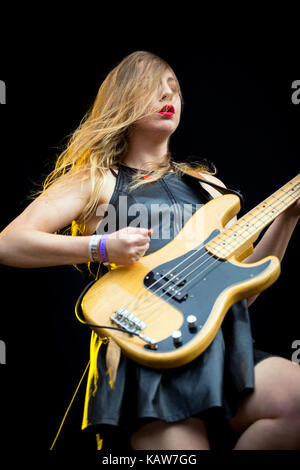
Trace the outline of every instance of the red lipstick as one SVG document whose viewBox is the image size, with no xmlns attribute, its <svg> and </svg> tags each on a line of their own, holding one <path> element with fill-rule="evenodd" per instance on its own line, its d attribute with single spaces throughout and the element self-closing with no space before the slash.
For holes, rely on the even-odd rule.
<svg viewBox="0 0 300 470">
<path fill-rule="evenodd" d="M 175 113 L 175 109 L 173 105 L 166 105 L 159 111 L 159 115 L 160 114 L 164 116 L 170 117 L 174 115 Z"/>
</svg>

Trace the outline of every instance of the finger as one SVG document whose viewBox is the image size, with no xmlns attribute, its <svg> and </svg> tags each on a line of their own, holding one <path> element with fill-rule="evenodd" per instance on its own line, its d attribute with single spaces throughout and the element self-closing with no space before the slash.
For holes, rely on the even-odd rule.
<svg viewBox="0 0 300 470">
<path fill-rule="evenodd" d="M 136 235 L 135 238 L 135 244 L 140 247 L 145 246 L 150 242 L 150 238 L 147 236 L 145 237 L 140 235 Z"/>
<path fill-rule="evenodd" d="M 142 253 L 142 257 L 144 255 L 149 248 L 149 243 L 144 244 L 139 246 L 138 244 L 136 247 L 136 252 L 138 253 Z"/>
<path fill-rule="evenodd" d="M 139 234 L 143 236 L 149 236 L 153 233 L 153 229 L 151 229 L 140 227 L 135 227 L 135 233 Z M 132 228 L 134 228 L 133 226 Z"/>
<path fill-rule="evenodd" d="M 141 257 L 144 256 L 144 255 L 147 251 L 149 248 L 149 243 L 148 243 L 142 248 L 144 249 L 140 249 L 135 252 Z"/>
</svg>

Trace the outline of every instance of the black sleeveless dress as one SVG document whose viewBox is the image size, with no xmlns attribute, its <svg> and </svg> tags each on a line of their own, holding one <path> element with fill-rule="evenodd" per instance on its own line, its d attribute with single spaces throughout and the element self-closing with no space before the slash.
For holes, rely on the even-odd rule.
<svg viewBox="0 0 300 470">
<path fill-rule="evenodd" d="M 271 354 L 254 349 L 247 303 L 243 300 L 235 303 L 226 315 L 222 325 L 211 345 L 197 358 L 188 364 L 174 369 L 161 370 L 149 368 L 138 364 L 122 354 L 113 390 L 110 385 L 105 363 L 106 344 L 99 344 L 93 335 L 91 343 L 91 365 L 88 378 L 82 428 L 99 433 L 103 443 L 103 450 L 129 446 L 130 435 L 144 423 L 158 419 L 171 423 L 193 417 L 199 417 L 206 422 L 211 448 L 231 447 L 233 443 L 228 420 L 236 413 L 238 399 L 244 394 L 254 390 L 254 365 Z M 115 188 L 110 204 L 114 209 L 111 218 L 107 213 L 96 233 L 113 232 L 131 224 L 154 229 L 147 255 L 154 252 L 172 239 L 191 215 L 211 198 L 195 178 L 188 175 L 179 176 L 174 173 L 168 173 L 159 180 L 129 191 L 128 186 L 133 175 L 138 170 L 120 165 Z M 151 215 L 151 206 L 160 208 L 160 217 Z M 163 236 L 164 220 L 168 221 L 169 237 Z M 142 214 L 142 207 L 149 209 Z M 101 265 L 102 273 L 107 269 Z"/>
</svg>

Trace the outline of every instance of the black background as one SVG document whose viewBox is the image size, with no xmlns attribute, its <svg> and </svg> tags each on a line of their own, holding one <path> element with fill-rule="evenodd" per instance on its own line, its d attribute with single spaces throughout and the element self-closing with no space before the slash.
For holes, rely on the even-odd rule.
<svg viewBox="0 0 300 470">
<path fill-rule="evenodd" d="M 124 56 L 136 50 L 148 50 L 161 56 L 172 66 L 180 81 L 185 103 L 181 124 L 171 140 L 171 149 L 177 159 L 188 156 L 206 158 L 216 164 L 219 178 L 229 187 L 241 190 L 246 199 L 245 213 L 299 172 L 299 139 L 300 107 L 291 103 L 292 82 L 300 78 L 298 51 L 295 41 L 283 40 L 280 30 L 271 36 L 267 31 L 259 38 L 252 33 L 243 39 L 239 36 L 228 42 L 222 36 L 182 34 L 174 40 L 176 31 L 164 36 L 154 32 L 129 38 L 123 30 L 111 28 L 111 36 L 104 35 L 99 24 L 99 34 L 85 35 L 77 29 L 68 28 L 68 33 L 60 31 L 62 39 L 58 41 L 55 27 L 43 36 L 42 25 L 30 37 L 26 32 L 17 36 L 17 41 L 11 43 L 9 52 L 3 55 L 0 77 L 7 85 L 7 104 L 0 107 L 1 131 L 1 230 L 27 206 L 29 194 L 51 169 L 66 136 L 74 130 L 91 104 L 104 77 Z M 89 329 L 76 321 L 73 307 L 81 290 L 86 284 L 86 278 L 71 266 L 37 269 L 22 269 L 0 266 L 2 303 L 0 322 L 0 337 L 7 345 L 7 364 L 0 366 L 1 393 L 1 426 L 7 443 L 31 453 L 47 452 L 89 358 Z M 300 339 L 300 325 L 298 301 L 298 245 L 299 227 L 292 238 L 282 265 L 282 273 L 278 281 L 257 299 L 250 310 L 256 347 L 290 359 L 293 352 L 292 342 Z M 88 450 L 92 444 L 80 432 L 85 381 L 72 407 L 56 445 L 56 452 L 67 454 L 75 449 Z"/>
</svg>

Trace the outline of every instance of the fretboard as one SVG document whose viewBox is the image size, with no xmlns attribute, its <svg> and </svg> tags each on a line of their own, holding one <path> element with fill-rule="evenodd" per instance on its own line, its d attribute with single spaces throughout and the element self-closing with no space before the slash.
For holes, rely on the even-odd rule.
<svg viewBox="0 0 300 470">
<path fill-rule="evenodd" d="M 236 223 L 225 230 L 206 245 L 206 249 L 211 253 L 221 259 L 227 259 L 243 251 L 255 241 L 262 230 L 267 226 L 279 215 L 284 211 L 298 199 L 300 195 L 300 173 L 298 175 L 246 214 Z"/>
</svg>

